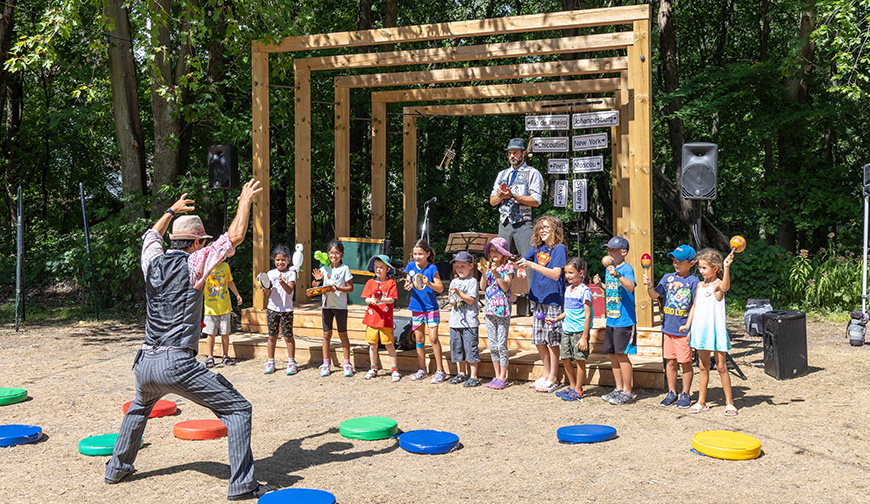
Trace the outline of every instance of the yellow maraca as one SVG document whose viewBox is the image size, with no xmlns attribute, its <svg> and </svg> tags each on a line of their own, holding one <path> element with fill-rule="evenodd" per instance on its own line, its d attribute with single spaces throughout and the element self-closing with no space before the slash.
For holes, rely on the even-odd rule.
<svg viewBox="0 0 870 504">
<path fill-rule="evenodd" d="M 743 236 L 738 235 L 734 235 L 730 240 L 730 245 L 732 248 L 732 253 L 737 252 L 735 253 L 740 253 L 744 251 L 746 246 L 746 241 Z"/>
</svg>

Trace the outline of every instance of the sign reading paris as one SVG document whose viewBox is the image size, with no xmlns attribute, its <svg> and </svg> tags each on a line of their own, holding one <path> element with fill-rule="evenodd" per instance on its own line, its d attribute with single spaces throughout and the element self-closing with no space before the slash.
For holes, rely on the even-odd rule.
<svg viewBox="0 0 870 504">
<path fill-rule="evenodd" d="M 552 158 L 548 160 L 548 174 L 565 174 L 569 173 L 569 159 L 565 158 Z"/>
<path fill-rule="evenodd" d="M 583 113 L 575 113 L 572 117 L 572 125 L 574 129 L 616 126 L 619 125 L 619 110 L 612 110 L 610 111 L 603 111 Z"/>
<path fill-rule="evenodd" d="M 570 123 L 568 114 L 561 114 L 559 115 L 529 115 L 525 116 L 525 129 L 529 131 L 566 130 L 570 129 Z"/>
</svg>

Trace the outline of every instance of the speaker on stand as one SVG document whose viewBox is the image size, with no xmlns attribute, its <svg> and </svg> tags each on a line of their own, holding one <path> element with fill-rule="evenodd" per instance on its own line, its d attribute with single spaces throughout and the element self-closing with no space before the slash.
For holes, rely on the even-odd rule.
<svg viewBox="0 0 870 504">
<path fill-rule="evenodd" d="M 209 178 L 209 188 L 227 190 L 236 188 L 239 184 L 238 159 L 237 150 L 234 145 L 211 145 L 208 149 L 208 158 L 207 162 Z M 224 222 L 223 231 L 226 232 L 227 228 L 227 195 L 225 190 L 224 195 Z"/>
<path fill-rule="evenodd" d="M 681 196 L 685 199 L 691 200 L 694 216 L 692 234 L 694 245 L 699 251 L 702 247 L 701 238 L 701 207 L 702 201 L 715 199 L 717 195 L 718 151 L 718 145 L 710 143 L 689 143 L 682 146 L 681 172 Z"/>
</svg>

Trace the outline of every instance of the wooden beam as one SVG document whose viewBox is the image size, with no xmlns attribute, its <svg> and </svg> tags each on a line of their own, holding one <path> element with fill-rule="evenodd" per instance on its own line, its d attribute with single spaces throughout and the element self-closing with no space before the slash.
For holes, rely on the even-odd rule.
<svg viewBox="0 0 870 504">
<path fill-rule="evenodd" d="M 386 110 L 386 102 L 372 100 L 372 120 L 371 124 L 372 140 L 372 156 L 371 205 L 371 238 L 382 239 L 386 237 L 385 221 L 386 205 L 386 172 L 388 124 Z"/>
<path fill-rule="evenodd" d="M 253 305 L 255 309 L 265 309 L 267 302 L 263 290 L 258 288 L 256 278 L 259 273 L 270 270 L 270 165 L 269 102 L 269 68 L 268 53 L 254 53 L 252 57 L 252 170 L 253 178 L 259 181 L 263 190 L 253 203 L 252 218 L 253 229 L 252 233 L 253 253 L 252 263 Z"/>
<path fill-rule="evenodd" d="M 405 115 L 403 122 L 403 221 L 403 261 L 410 257 L 410 248 L 416 240 L 417 230 L 417 131 L 417 118 Z"/>
<path fill-rule="evenodd" d="M 311 121 L 310 71 L 297 67 L 294 63 L 295 87 L 295 142 L 294 148 L 295 156 L 295 172 L 294 176 L 295 194 L 295 241 L 302 244 L 305 251 L 303 265 L 304 271 L 311 271 Z M 304 292 L 311 285 L 311 275 L 307 274 L 298 275 L 295 293 L 296 302 L 308 302 Z"/>
<path fill-rule="evenodd" d="M 580 36 L 467 46 L 372 53 L 351 54 L 295 59 L 295 65 L 312 71 L 404 65 L 411 63 L 426 64 L 531 56 L 536 57 L 559 54 L 626 48 L 634 43 L 632 32 L 617 32 Z"/>
<path fill-rule="evenodd" d="M 252 52 L 289 52 L 328 48 L 354 47 L 405 42 L 487 36 L 500 34 L 549 30 L 557 30 L 633 23 L 637 20 L 649 19 L 649 7 L 645 5 L 565 11 L 518 16 L 401 27 L 289 37 L 285 37 L 278 44 L 269 44 L 256 41 L 252 43 Z"/>
<path fill-rule="evenodd" d="M 538 114 L 558 113 L 572 111 L 610 110 L 616 107 L 616 98 L 596 98 L 591 101 L 602 101 L 600 103 L 585 105 L 574 105 L 574 103 L 589 100 L 561 101 L 535 101 L 488 103 L 470 103 L 428 106 L 410 106 L 404 107 L 403 112 L 406 116 L 415 114 L 420 117 L 431 116 L 465 116 L 498 115 L 540 113 Z"/>
<path fill-rule="evenodd" d="M 350 90 L 346 87 L 335 87 L 334 101 L 338 104 L 335 106 L 334 165 L 335 191 L 334 197 L 335 217 L 335 228 L 336 236 L 350 236 L 350 197 L 349 193 L 350 175 Z"/>
<path fill-rule="evenodd" d="M 372 101 L 385 102 L 404 102 L 450 100 L 460 100 L 484 98 L 503 98 L 519 96 L 534 96 L 611 92 L 619 89 L 620 79 L 616 78 L 608 79 L 594 79 L 516 84 L 419 89 L 373 92 Z"/>
<path fill-rule="evenodd" d="M 336 77 L 334 81 L 336 87 L 340 86 L 354 88 L 457 82 L 505 79 L 517 79 L 616 72 L 627 71 L 628 65 L 626 56 L 625 57 L 604 58 L 509 65 L 442 69 L 421 71 L 386 73 L 371 74 Z"/>
</svg>

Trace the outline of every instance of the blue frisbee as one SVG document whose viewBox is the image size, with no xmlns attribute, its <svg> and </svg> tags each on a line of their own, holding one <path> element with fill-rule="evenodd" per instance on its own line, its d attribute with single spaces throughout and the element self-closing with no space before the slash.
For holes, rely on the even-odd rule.
<svg viewBox="0 0 870 504">
<path fill-rule="evenodd" d="M 326 491 L 314 489 L 294 488 L 288 488 L 267 493 L 258 499 L 257 504 L 333 504 L 337 501 L 334 495 Z"/>
<path fill-rule="evenodd" d="M 593 424 L 583 424 L 579 425 L 561 427 L 557 431 L 557 437 L 559 442 L 568 444 L 587 443 L 593 443 L 610 440 L 616 438 L 616 429 L 610 426 Z"/>
<path fill-rule="evenodd" d="M 37 426 L 12 424 L 10 425 L 4 425 L 0 426 L 0 447 L 4 447 L 32 443 L 39 440 L 42 434 L 42 429 Z"/>
<path fill-rule="evenodd" d="M 404 433 L 399 436 L 399 446 L 408 452 L 420 454 L 440 454 L 447 453 L 455 449 L 459 443 L 459 437 L 455 434 L 450 432 L 434 430 L 416 430 Z"/>
</svg>

